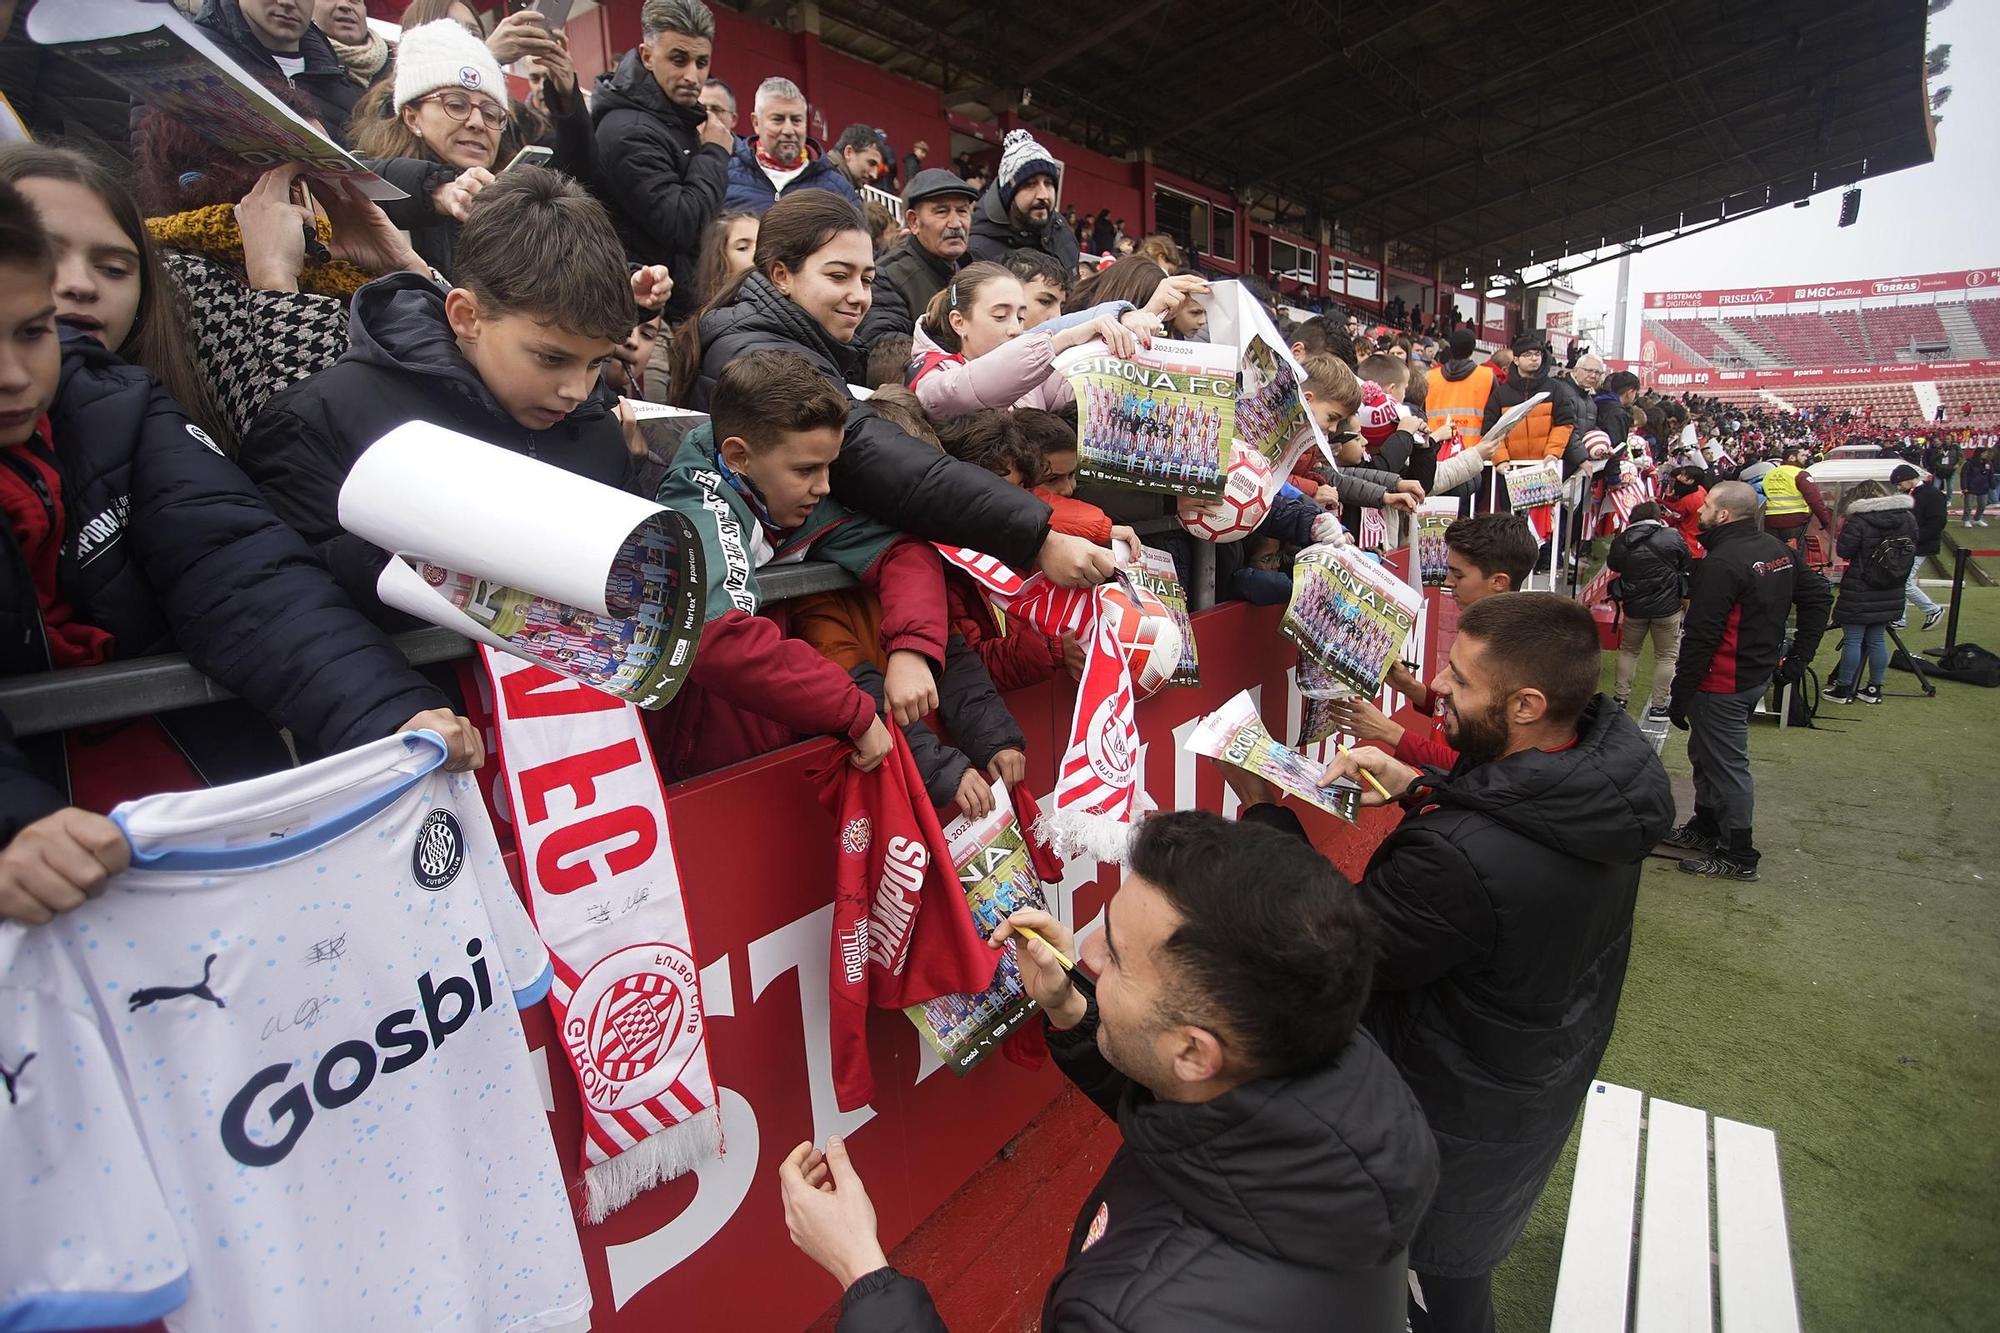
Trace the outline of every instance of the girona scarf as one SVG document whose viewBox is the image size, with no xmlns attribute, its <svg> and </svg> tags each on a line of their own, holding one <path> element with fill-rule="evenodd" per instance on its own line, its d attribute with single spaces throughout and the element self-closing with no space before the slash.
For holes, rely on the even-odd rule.
<svg viewBox="0 0 2000 1333">
<path fill-rule="evenodd" d="M 659 776 L 637 708 L 524 659 L 482 647 L 485 671 L 480 692 L 498 741 L 492 802 L 508 822 L 519 849 L 521 891 L 552 960 L 551 1017 L 577 1080 L 583 1111 L 582 1159 L 588 1221 L 595 1224 L 645 1191 L 721 1154 L 720 1117 L 706 1047 L 699 974 Z"/>
<path fill-rule="evenodd" d="M 974 550 L 938 546 L 945 559 L 974 578 L 1003 612 L 1022 617 L 1052 639 L 1071 633 L 1085 643 L 1086 655 L 1066 749 L 1059 763 L 1054 791 L 1036 830 L 1061 858 L 1088 856 L 1098 861 L 1122 862 L 1127 854 L 1132 824 L 1151 807 L 1143 787 L 1143 747 L 1139 738 L 1128 654 L 1120 639 L 1126 609 L 1103 594 L 1111 584 L 1092 589 L 1063 589 L 1038 573 L 1024 579 L 998 560 Z"/>
<path fill-rule="evenodd" d="M 245 259 L 240 227 L 231 204 L 218 204 L 145 220 L 147 230 L 157 247 L 198 253 L 227 263 L 240 270 Z M 353 263 L 335 258 L 316 260 L 309 255 L 299 275 L 300 291 L 312 294 L 349 298 L 372 277 Z M 315 219 L 315 232 L 322 249 L 332 241 L 332 229 L 326 219 Z"/>
</svg>

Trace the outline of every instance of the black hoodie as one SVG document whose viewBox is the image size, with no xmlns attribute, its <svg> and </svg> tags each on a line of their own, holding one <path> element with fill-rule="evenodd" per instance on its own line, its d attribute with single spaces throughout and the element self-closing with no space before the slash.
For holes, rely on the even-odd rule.
<svg viewBox="0 0 2000 1333">
<path fill-rule="evenodd" d="M 1325 1333 L 1401 1333 L 1407 1312 L 1405 1253 L 1438 1178 L 1436 1154 L 1414 1099 L 1374 1041 L 1359 1032 L 1332 1066 L 1302 1076 L 1252 1081 L 1203 1104 L 1165 1103 L 1112 1068 L 1097 1049 L 1095 1005 L 1084 1022 L 1068 1032 L 1051 1033 L 1049 1047 L 1066 1074 L 1118 1123 L 1124 1142 L 1078 1214 L 1063 1266 L 1046 1294 L 1040 1327 L 1046 1333 L 1277 1333 L 1310 1328 Z M 837 1333 L 936 1333 L 944 1327 L 921 1284 L 886 1267 L 856 1280 L 846 1295 Z"/>
<path fill-rule="evenodd" d="M 1630 948 L 1633 910 L 1643 859 L 1674 822 L 1674 800 L 1661 763 L 1630 717 L 1600 695 L 1585 709 L 1574 746 L 1558 751 L 1529 750 L 1484 764 L 1461 761 L 1443 786 L 1426 794 L 1372 856 L 1359 890 L 1376 913 L 1381 941 L 1373 998 L 1363 1018 L 1420 1101 L 1440 1149 L 1440 1179 L 1435 1199 L 1411 1249 L 1411 1268 L 1444 1277 L 1473 1277 L 1493 1270 L 1511 1251 L 1560 1152 L 1611 1035 Z"/>
<path fill-rule="evenodd" d="M 426 278 L 402 272 L 376 280 L 356 293 L 350 313 L 351 347 L 334 365 L 273 397 L 254 421 L 242 449 L 242 463 L 279 515 L 310 542 L 356 604 L 377 622 L 400 630 L 416 623 L 382 605 L 374 585 L 390 554 L 342 530 L 338 516 L 338 493 L 356 459 L 379 438 L 408 421 L 429 421 L 612 487 L 625 487 L 632 466 L 614 410 L 616 397 L 600 377 L 593 395 L 553 428 L 530 432 L 503 409 L 459 349 L 444 315 L 445 293 Z"/>
<path fill-rule="evenodd" d="M 626 53 L 614 71 L 599 75 L 590 106 L 595 128 L 596 194 L 603 200 L 632 262 L 667 264 L 675 286 L 664 315 L 674 325 L 698 308 L 697 271 L 705 228 L 723 206 L 728 185 L 729 149 L 702 143 L 698 132 L 706 114 L 703 106 L 681 107 L 668 99 L 635 50 Z"/>
<path fill-rule="evenodd" d="M 298 52 L 305 62 L 302 71 L 288 82 L 311 102 L 328 137 L 345 148 L 349 143 L 348 130 L 351 113 L 363 90 L 349 78 L 348 73 L 319 27 L 309 24 L 300 38 Z M 287 83 L 284 71 L 259 40 L 240 10 L 240 0 L 205 0 L 194 21 L 213 42 L 250 74 L 268 83 Z"/>
</svg>

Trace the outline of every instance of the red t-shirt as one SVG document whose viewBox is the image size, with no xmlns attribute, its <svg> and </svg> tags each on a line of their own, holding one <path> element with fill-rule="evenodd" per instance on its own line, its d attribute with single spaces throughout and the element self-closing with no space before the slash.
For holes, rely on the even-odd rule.
<svg viewBox="0 0 2000 1333">
<path fill-rule="evenodd" d="M 44 417 L 28 441 L 4 450 L 4 466 L 0 466 L 0 506 L 30 572 L 40 610 L 51 667 L 62 668 L 92 665 L 105 661 L 112 653 L 113 635 L 80 620 L 74 608 L 60 593 L 58 575 L 61 550 L 65 534 L 65 501 L 51 446 L 49 421 Z"/>
</svg>

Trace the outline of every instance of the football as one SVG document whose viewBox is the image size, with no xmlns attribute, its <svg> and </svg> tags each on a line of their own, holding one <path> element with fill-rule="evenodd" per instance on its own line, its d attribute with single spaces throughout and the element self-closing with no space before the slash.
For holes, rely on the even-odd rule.
<svg viewBox="0 0 2000 1333">
<path fill-rule="evenodd" d="M 1150 697 L 1168 682 L 1181 660 L 1183 649 L 1181 630 L 1165 605 L 1153 593 L 1121 582 L 1104 586 L 1103 602 L 1115 604 L 1120 612 L 1117 639 L 1126 656 L 1136 698 Z"/>
<path fill-rule="evenodd" d="M 1258 527 L 1269 512 L 1270 502 L 1284 479 L 1272 476 L 1269 464 L 1261 454 L 1239 448 L 1226 477 L 1224 496 L 1218 500 L 1182 499 L 1177 508 L 1177 518 L 1183 529 L 1204 540 L 1220 544 L 1242 540 Z"/>
</svg>

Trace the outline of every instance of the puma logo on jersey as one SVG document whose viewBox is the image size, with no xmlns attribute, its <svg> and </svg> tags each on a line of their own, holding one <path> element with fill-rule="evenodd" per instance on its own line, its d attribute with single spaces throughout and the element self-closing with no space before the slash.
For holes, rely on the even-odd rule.
<svg viewBox="0 0 2000 1333">
<path fill-rule="evenodd" d="M 27 1052 L 11 1070 L 0 1064 L 0 1083 L 4 1083 L 9 1105 L 18 1105 L 17 1082 L 28 1064 L 34 1060 L 36 1052 Z"/>
<path fill-rule="evenodd" d="M 492 985 L 481 939 L 473 938 L 464 947 L 472 961 L 471 978 L 449 976 L 437 983 L 428 970 L 417 979 L 417 1006 L 400 1009 L 381 1018 L 371 1037 L 354 1037 L 327 1048 L 310 1077 L 289 1084 L 268 1104 L 268 1122 L 282 1131 L 276 1141 L 260 1142 L 250 1134 L 252 1109 L 266 1090 L 287 1083 L 296 1061 L 270 1064 L 251 1076 L 227 1103 L 219 1129 L 223 1145 L 233 1158 L 248 1166 L 272 1166 L 289 1156 L 319 1110 L 334 1110 L 360 1098 L 379 1075 L 393 1074 L 418 1063 L 467 1023 L 475 1013 L 492 1007 Z"/>
<path fill-rule="evenodd" d="M 191 986 L 163 986 L 142 988 L 133 992 L 128 998 L 128 1013 L 171 999 L 187 997 L 205 1000 L 220 1008 L 226 1008 L 223 999 L 210 990 L 212 967 L 218 955 L 212 953 L 207 956 L 201 981 Z"/>
</svg>

